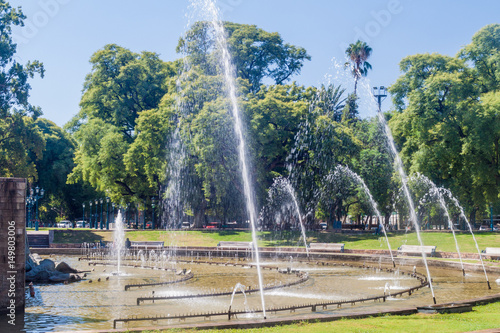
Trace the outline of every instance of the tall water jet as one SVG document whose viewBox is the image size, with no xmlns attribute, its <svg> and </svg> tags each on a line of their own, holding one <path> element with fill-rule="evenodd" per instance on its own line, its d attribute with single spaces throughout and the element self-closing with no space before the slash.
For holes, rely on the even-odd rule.
<svg viewBox="0 0 500 333">
<path fill-rule="evenodd" d="M 462 270 L 464 277 L 465 275 L 465 271 L 461 254 L 456 236 L 454 228 L 453 223 L 450 217 L 449 212 L 443 197 L 440 191 L 434 183 L 424 175 L 419 174 L 415 177 L 416 180 L 424 182 L 426 185 L 430 186 L 430 193 L 437 197 L 439 203 L 444 212 L 444 214 L 448 222 L 449 227 L 452 232 L 454 239 Z"/>
<path fill-rule="evenodd" d="M 348 175 L 354 179 L 362 186 L 365 193 L 368 197 L 371 205 L 375 213 L 378 218 L 387 243 L 394 269 L 396 267 L 395 262 L 390 243 L 389 242 L 385 227 L 384 225 L 382 216 L 378 209 L 378 206 L 367 186 L 363 179 L 357 174 L 351 170 L 346 166 L 342 166 L 338 165 L 335 171 L 344 173 Z"/>
<path fill-rule="evenodd" d="M 235 75 L 235 70 L 232 64 L 232 59 L 229 52 L 224 29 L 220 16 L 219 11 L 213 0 L 199 0 L 201 1 L 192 0 L 194 5 L 200 7 L 209 16 L 211 24 L 214 30 L 217 43 L 221 52 L 221 63 L 227 92 L 230 102 L 230 107 L 233 118 L 235 134 L 238 140 L 238 149 L 239 161 L 243 182 L 247 208 L 249 216 L 252 233 L 252 240 L 255 247 L 255 255 L 263 314 L 264 320 L 266 316 L 263 285 L 256 230 L 256 225 L 257 219 L 253 193 L 250 181 L 250 174 L 248 168 L 248 162 L 241 118 L 237 98 Z"/>
<path fill-rule="evenodd" d="M 299 206 L 295 192 L 289 180 L 285 178 L 281 177 L 276 177 L 268 193 L 268 203 L 261 213 L 268 209 L 272 211 L 273 214 L 277 210 L 290 209 L 289 205 L 293 206 L 292 210 L 295 210 L 297 216 L 300 224 L 301 234 L 306 251 L 306 254 L 309 259 L 309 252 L 305 230 L 305 228 Z M 288 201 L 286 197 L 290 197 Z M 285 190 L 285 193 L 281 192 Z"/>
<path fill-rule="evenodd" d="M 295 193 L 291 185 L 287 180 L 285 183 L 285 188 L 287 189 L 291 196 L 298 216 L 301 229 L 302 237 L 303 239 L 307 257 L 309 258 L 309 253 L 306 236 L 305 229 L 297 200 L 295 194 Z"/>
<path fill-rule="evenodd" d="M 114 245 L 113 249 L 114 249 L 117 262 L 117 275 L 121 274 L 120 273 L 121 263 L 121 258 L 124 246 L 125 241 L 125 237 L 123 219 L 121 210 L 119 210 L 117 215 L 115 219 L 115 228 L 113 233 Z"/>
<path fill-rule="evenodd" d="M 167 175 L 167 185 L 164 191 L 162 200 L 163 200 L 162 208 L 163 220 L 168 222 L 164 225 L 168 229 L 173 229 L 180 228 L 180 224 L 182 220 L 181 184 L 182 181 L 181 176 L 181 172 L 185 156 L 185 152 L 181 140 L 179 127 L 177 127 L 170 138 Z"/>
<path fill-rule="evenodd" d="M 472 236 L 479 256 L 480 260 L 485 276 L 488 287 L 488 289 L 492 289 L 491 288 L 489 280 L 484 264 L 481 251 L 480 250 L 477 241 L 473 232 L 472 227 L 469 221 L 466 216 L 462 207 L 459 203 L 457 199 L 453 196 L 449 190 L 443 188 L 443 192 L 447 194 L 451 200 L 455 203 L 455 205 L 459 208 L 461 217 L 465 220 L 470 232 Z"/>
<path fill-rule="evenodd" d="M 400 176 L 402 183 L 403 190 L 409 205 L 409 210 L 410 218 L 413 224 L 422 251 L 421 252 L 424 263 L 426 270 L 429 285 L 433 299 L 434 304 L 436 304 L 436 299 L 433 288 L 430 273 L 428 266 L 426 255 L 423 248 L 424 245 L 420 235 L 420 231 L 413 201 L 410 194 L 407 177 L 405 171 L 404 171 L 402 162 L 395 145 L 394 139 L 382 112 L 378 112 L 377 115 L 380 122 L 383 127 L 384 132 L 387 138 L 388 143 L 394 157 L 396 168 Z"/>
</svg>

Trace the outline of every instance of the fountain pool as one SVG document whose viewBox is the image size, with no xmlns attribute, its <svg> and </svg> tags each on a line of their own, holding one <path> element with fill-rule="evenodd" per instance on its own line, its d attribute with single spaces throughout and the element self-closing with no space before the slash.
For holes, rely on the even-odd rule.
<svg viewBox="0 0 500 333">
<path fill-rule="evenodd" d="M 78 256 L 59 256 L 52 259 L 63 261 L 80 270 L 92 270 L 83 282 L 64 285 L 37 285 L 35 298 L 27 297 L 25 321 L 27 332 L 70 331 L 113 328 L 114 319 L 138 317 L 159 316 L 173 317 L 177 315 L 213 312 L 228 312 L 234 287 L 239 283 L 249 289 L 258 289 L 258 279 L 255 273 L 255 264 L 251 258 L 189 257 L 178 257 L 176 261 L 156 261 L 152 266 L 156 269 L 146 268 L 140 260 L 124 259 L 121 263 L 122 276 L 115 276 L 111 274 L 116 268 L 116 263 L 109 260 L 93 260 L 97 265 L 90 265 L 88 260 L 79 260 Z M 386 295 L 386 300 L 359 302 L 353 305 L 318 307 L 315 313 L 327 314 L 360 313 L 367 311 L 430 305 L 432 298 L 428 287 L 414 291 L 411 296 L 394 294 L 421 285 L 419 280 L 411 276 L 415 259 L 399 260 L 398 272 L 393 271 L 390 257 L 381 267 L 377 257 L 372 262 L 364 261 L 333 261 L 322 259 L 308 261 L 304 258 L 294 258 L 293 269 L 307 276 L 306 281 L 284 288 L 265 290 L 269 318 L 281 318 L 308 314 L 312 314 L 310 307 L 293 311 L 272 312 L 268 309 L 298 305 L 327 303 Z M 440 302 L 451 302 L 500 293 L 500 284 L 493 284 L 492 291 L 484 287 L 484 278 L 481 271 L 469 273 L 465 278 L 459 268 L 447 269 L 430 267 L 432 273 L 435 290 L 439 295 Z M 296 274 L 285 273 L 290 264 L 287 256 L 282 260 L 267 258 L 261 263 L 263 275 L 264 287 L 276 287 L 301 280 Z M 231 311 L 245 311 L 249 313 L 237 315 L 238 319 L 262 320 L 262 313 L 251 311 L 260 308 L 261 303 L 259 291 L 245 293 L 247 298 L 240 292 L 235 294 Z M 151 320 L 125 323 L 118 322 L 116 328 L 128 328 L 146 326 L 167 326 L 181 323 L 193 325 L 210 321 L 228 321 L 227 316 L 214 316 L 209 319 L 204 317 L 188 319 Z M 166 285 L 135 287 L 125 291 L 127 285 L 181 280 L 181 270 L 191 271 L 193 277 L 183 282 Z M 225 292 L 225 296 L 179 299 L 159 299 L 161 297 L 212 293 Z M 154 296 L 158 299 L 137 304 L 137 298 Z M 421 266 L 416 269 L 424 274 L 425 269 Z M 108 267 L 102 263 L 114 264 Z"/>
</svg>

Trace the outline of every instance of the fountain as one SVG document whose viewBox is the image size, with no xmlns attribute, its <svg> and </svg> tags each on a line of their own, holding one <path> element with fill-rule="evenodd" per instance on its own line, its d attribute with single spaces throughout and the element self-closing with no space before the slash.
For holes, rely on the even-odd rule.
<svg viewBox="0 0 500 333">
<path fill-rule="evenodd" d="M 232 293 L 228 311 L 228 318 L 231 319 L 231 310 L 235 294 L 239 291 L 240 292 L 244 295 L 244 304 L 246 307 L 247 303 L 247 297 L 245 291 L 245 286 L 238 282 L 235 286 Z"/>
<path fill-rule="evenodd" d="M 459 258 L 462 269 L 463 274 L 465 277 L 465 271 L 461 254 L 457 240 L 453 224 L 450 217 L 447 206 L 441 193 L 435 184 L 429 179 L 423 175 L 418 174 L 414 177 L 417 181 L 421 181 L 430 187 L 429 193 L 437 198 L 440 205 L 444 212 L 449 227 L 452 232 L 454 238 L 455 244 Z"/>
<path fill-rule="evenodd" d="M 256 214 L 256 207 L 254 201 L 254 196 L 251 185 L 250 174 L 248 169 L 249 165 L 243 131 L 243 127 L 237 98 L 235 76 L 235 72 L 225 37 L 225 32 L 220 18 L 219 11 L 213 0 L 205 0 L 201 1 L 195 1 L 193 4 L 202 8 L 202 11 L 206 13 L 215 32 L 216 41 L 221 53 L 221 63 L 228 97 L 230 101 L 230 107 L 234 123 L 234 128 L 238 141 L 238 152 L 245 197 L 247 209 L 249 215 L 253 244 L 257 244 L 256 225 L 257 221 Z M 266 318 L 265 302 L 264 297 L 262 275 L 258 247 L 255 245 L 255 257 L 257 265 L 257 270 L 262 307 L 263 317 Z"/>
<path fill-rule="evenodd" d="M 305 230 L 305 228 L 299 206 L 294 190 L 288 179 L 282 177 L 278 177 L 274 179 L 273 184 L 268 192 L 268 201 L 267 206 L 263 208 L 261 215 L 266 214 L 265 210 L 271 210 L 272 215 L 276 215 L 277 210 L 279 215 L 281 210 L 291 208 L 292 205 L 294 210 L 298 219 L 302 237 L 303 242 L 306 252 L 308 258 L 309 256 L 309 252 Z M 288 195 L 290 199 L 287 198 Z M 268 218 L 272 218 L 272 216 Z"/>
<path fill-rule="evenodd" d="M 124 251 L 125 240 L 125 236 L 123 220 L 121 210 L 119 210 L 117 215 L 115 219 L 115 229 L 113 233 L 113 237 L 114 241 L 113 251 L 115 255 L 117 264 L 117 270 L 116 274 L 120 276 L 121 263 L 122 255 Z"/>
<path fill-rule="evenodd" d="M 488 277 L 484 263 L 481 251 L 480 250 L 476 239 L 473 232 L 472 227 L 464 212 L 463 208 L 459 203 L 457 199 L 453 196 L 449 190 L 443 189 L 443 190 L 454 203 L 459 208 L 461 217 L 465 220 L 469 230 L 471 234 L 475 244 L 483 270 L 487 282 L 488 288 L 489 289 L 491 289 L 490 283 Z"/>
<path fill-rule="evenodd" d="M 383 233 L 389 250 L 394 269 L 396 266 L 394 258 L 383 221 L 383 218 L 378 209 L 378 206 L 365 183 L 363 179 L 358 175 L 345 166 L 337 166 L 336 170 L 335 170 L 334 174 L 329 175 L 328 177 L 336 177 L 336 174 L 345 174 L 347 175 L 359 183 L 362 187 L 365 193 L 368 197 L 370 203 L 375 213 L 379 220 L 379 224 L 382 228 Z"/>
<path fill-rule="evenodd" d="M 417 270 L 420 260 L 408 258 L 400 260 L 397 270 L 384 226 L 382 226 L 391 254 L 392 266 L 382 262 L 382 256 L 341 254 L 309 254 L 299 207 L 290 183 L 285 181 L 284 188 L 294 199 L 293 205 L 300 220 L 306 252 L 306 257 L 296 249 L 268 249 L 260 255 L 255 245 L 255 252 L 241 251 L 224 251 L 217 248 L 178 247 L 174 243 L 166 249 L 155 251 L 133 249 L 122 256 L 124 240 L 121 212 L 117 215 L 114 254 L 104 253 L 101 248 L 84 247 L 82 258 L 70 256 L 63 258 L 79 269 L 92 265 L 91 279 L 84 279 L 84 283 L 61 286 L 43 285 L 35 297 L 28 300 L 27 331 L 42 332 L 53 330 L 109 329 L 113 326 L 135 327 L 144 323 L 156 325 L 174 325 L 179 321 L 185 324 L 188 320 L 193 326 L 212 319 L 217 326 L 233 318 L 257 320 L 270 314 L 275 322 L 298 319 L 305 315 L 313 317 L 319 309 L 322 316 L 356 315 L 361 316 L 372 310 L 382 313 L 392 308 L 413 307 L 428 304 L 428 285 L 435 303 L 433 281 L 439 289 L 441 299 L 451 302 L 492 294 L 477 286 L 480 276 L 472 272 L 468 284 L 464 284 L 455 270 L 432 267 L 435 280 L 431 280 L 429 264 L 422 252 L 426 275 L 420 274 Z M 238 139 L 238 150 L 245 195 L 252 233 L 253 244 L 257 245 L 256 226 L 256 210 L 250 180 L 243 131 L 236 96 L 236 90 L 231 62 L 218 13 L 213 1 L 193 4 L 208 13 L 222 53 L 222 65 L 234 123 L 234 130 Z M 406 177 L 387 126 L 382 118 L 409 203 L 411 216 L 419 241 L 422 246 L 415 210 L 409 194 Z M 362 179 L 347 168 L 337 167 L 338 172 L 346 173 L 359 182 L 367 195 L 377 216 L 382 220 L 375 201 Z M 107 275 L 105 268 L 107 266 L 118 266 L 119 284 Z M 234 300 L 243 293 L 245 309 L 237 309 Z M 266 307 L 264 293 L 272 299 L 270 307 Z M 499 285 L 493 288 L 498 294 Z M 178 172 L 169 176 L 174 179 Z"/>
<path fill-rule="evenodd" d="M 420 229 L 415 211 L 414 204 L 409 191 L 406 173 L 404 171 L 402 162 L 397 150 L 390 130 L 383 114 L 379 112 L 378 115 L 379 120 L 383 127 L 390 148 L 393 154 L 395 161 L 396 168 L 400 176 L 404 193 L 406 198 L 409 205 L 409 210 L 410 218 L 415 229 L 416 235 L 422 250 L 421 254 L 423 259 L 426 270 L 428 281 L 434 303 L 436 305 L 436 299 L 430 273 L 428 266 L 426 255 L 423 250 L 424 245 L 420 235 Z"/>
</svg>

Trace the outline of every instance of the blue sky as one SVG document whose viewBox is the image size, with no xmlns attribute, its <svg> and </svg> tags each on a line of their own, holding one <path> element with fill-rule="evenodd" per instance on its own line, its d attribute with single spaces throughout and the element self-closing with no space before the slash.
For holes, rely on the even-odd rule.
<svg viewBox="0 0 500 333">
<path fill-rule="evenodd" d="M 430 0 L 415 1 L 391 0 L 369 0 L 347 1 L 319 0 L 218 0 L 224 20 L 255 25 L 265 30 L 280 33 L 286 42 L 304 47 L 313 58 L 303 66 L 301 74 L 292 78 L 300 84 L 317 86 L 327 81 L 329 77 L 336 84 L 350 85 L 348 76 L 336 69 L 334 63 L 343 64 L 345 47 L 359 38 L 365 41 L 374 49 L 369 61 L 374 69 L 369 73 L 367 85 L 391 85 L 399 76 L 399 61 L 407 55 L 435 52 L 454 56 L 462 47 L 470 42 L 474 33 L 487 24 L 499 23 L 500 1 Z M 179 36 L 188 28 L 189 0 L 105 0 L 9 0 L 13 7 L 21 6 L 27 18 L 25 27 L 15 29 L 14 34 L 18 44 L 17 60 L 23 63 L 36 59 L 44 63 L 46 71 L 45 79 L 32 79 L 31 103 L 42 107 L 45 117 L 62 126 L 78 112 L 84 79 L 91 69 L 88 61 L 93 53 L 108 43 L 116 43 L 135 52 L 146 50 L 158 53 L 164 61 L 177 59 L 175 49 Z M 371 115 L 372 110 L 362 109 L 360 113 L 364 116 Z M 390 108 L 390 103 L 385 101 L 383 109 Z"/>
</svg>

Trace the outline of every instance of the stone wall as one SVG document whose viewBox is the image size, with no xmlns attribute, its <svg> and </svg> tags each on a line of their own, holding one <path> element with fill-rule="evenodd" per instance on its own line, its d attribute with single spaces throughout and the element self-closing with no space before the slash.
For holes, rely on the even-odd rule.
<svg viewBox="0 0 500 333">
<path fill-rule="evenodd" d="M 25 227 L 26 219 L 25 214 L 26 210 L 25 206 L 26 194 L 26 180 L 22 178 L 0 178 L 0 270 L 1 274 L 0 289 L 0 312 L 4 320 L 7 312 L 7 318 L 16 322 L 21 322 L 24 316 L 25 296 Z"/>
</svg>

